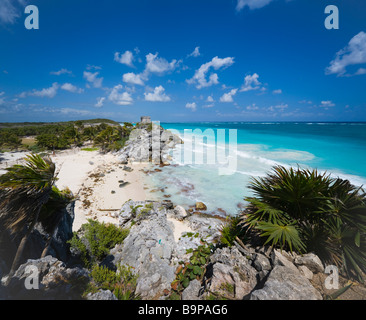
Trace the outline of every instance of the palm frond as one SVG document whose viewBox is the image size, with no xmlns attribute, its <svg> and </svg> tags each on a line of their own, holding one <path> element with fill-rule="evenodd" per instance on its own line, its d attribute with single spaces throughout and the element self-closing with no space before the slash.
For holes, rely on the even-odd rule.
<svg viewBox="0 0 366 320">
<path fill-rule="evenodd" d="M 262 231 L 261 237 L 267 237 L 265 244 L 270 243 L 272 247 L 278 246 L 282 249 L 288 248 L 292 252 L 294 249 L 300 253 L 305 251 L 305 244 L 301 240 L 298 232 L 294 225 L 286 225 L 276 224 L 268 222 L 262 222 L 264 221 L 258 223 L 257 228 Z"/>
</svg>

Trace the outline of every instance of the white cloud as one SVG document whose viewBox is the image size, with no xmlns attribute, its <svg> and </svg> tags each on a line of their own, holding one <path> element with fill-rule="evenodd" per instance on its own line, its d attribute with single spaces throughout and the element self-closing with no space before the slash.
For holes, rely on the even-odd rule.
<svg viewBox="0 0 366 320">
<path fill-rule="evenodd" d="M 203 108 L 210 108 L 214 107 L 214 106 L 213 102 L 212 104 L 208 104 L 201 107 Z"/>
<path fill-rule="evenodd" d="M 304 99 L 304 100 L 299 101 L 299 103 L 304 104 L 313 104 L 313 102 L 309 100 Z"/>
<path fill-rule="evenodd" d="M 319 106 L 327 108 L 330 107 L 334 107 L 335 105 L 332 101 L 328 100 L 326 101 L 321 101 L 321 105 Z"/>
<path fill-rule="evenodd" d="M 102 68 L 100 66 L 92 65 L 88 64 L 86 68 L 88 70 L 101 70 Z"/>
<path fill-rule="evenodd" d="M 4 98 L 5 92 L 4 91 L 2 92 L 0 92 L 0 105 L 4 104 L 5 100 L 5 96 Z"/>
<path fill-rule="evenodd" d="M 98 97 L 97 100 L 97 102 L 94 106 L 98 108 L 102 107 L 104 104 L 104 102 L 106 98 L 104 97 Z"/>
<path fill-rule="evenodd" d="M 132 104 L 133 100 L 130 93 L 126 92 L 127 91 L 122 92 L 120 91 L 124 88 L 123 87 L 122 85 L 116 85 L 112 90 L 108 98 L 109 100 L 118 105 L 128 105 Z"/>
<path fill-rule="evenodd" d="M 206 78 L 208 72 L 212 67 L 214 70 L 218 70 L 222 68 L 226 68 L 230 66 L 234 63 L 234 57 L 228 57 L 223 59 L 216 56 L 211 61 L 204 64 L 197 70 L 192 78 L 187 80 L 187 83 L 192 84 L 196 84 L 196 89 L 200 89 L 204 87 L 208 87 L 218 83 L 218 76 L 216 73 L 212 73 L 209 77 L 208 82 Z"/>
<path fill-rule="evenodd" d="M 73 114 L 86 116 L 88 115 L 92 115 L 93 113 L 87 110 L 83 110 L 71 108 L 60 108 L 62 109 L 57 109 L 53 111 L 49 111 L 51 112 L 55 112 L 59 111 L 61 113 L 66 115 Z"/>
<path fill-rule="evenodd" d="M 20 95 L 19 93 L 19 98 L 24 98 L 27 96 L 45 97 L 52 98 L 56 95 L 59 88 L 59 86 L 57 82 L 53 83 L 51 87 L 42 89 L 40 90 L 35 90 L 35 89 L 29 92 L 22 92 Z"/>
<path fill-rule="evenodd" d="M 72 72 L 64 68 L 63 68 L 58 71 L 54 71 L 49 73 L 52 75 L 56 75 L 59 76 L 57 75 L 68 74 L 72 74 Z"/>
<path fill-rule="evenodd" d="M 23 0 L 0 0 L 0 23 L 3 24 L 14 24 L 19 17 L 20 17 L 22 12 L 21 9 L 24 11 L 25 1 Z"/>
<path fill-rule="evenodd" d="M 85 91 L 81 88 L 79 88 L 69 83 L 65 83 L 61 86 L 61 90 L 62 88 L 63 90 L 75 93 L 82 93 Z"/>
<path fill-rule="evenodd" d="M 194 101 L 193 103 L 187 103 L 185 107 L 189 109 L 191 109 L 192 112 L 195 112 L 197 109 L 197 105 Z"/>
<path fill-rule="evenodd" d="M 238 0 L 236 8 L 237 12 L 238 11 L 242 10 L 245 6 L 248 6 L 250 10 L 262 8 L 267 5 L 274 0 Z"/>
<path fill-rule="evenodd" d="M 252 74 L 254 75 L 249 75 L 244 78 L 244 83 L 241 88 L 240 90 L 241 92 L 245 92 L 253 90 L 257 90 L 261 88 L 260 87 L 261 83 L 258 81 L 259 75 L 256 73 Z"/>
<path fill-rule="evenodd" d="M 144 93 L 145 99 L 146 101 L 159 102 L 168 102 L 172 99 L 164 93 L 165 89 L 160 85 L 161 86 L 156 87 L 152 93 Z"/>
<path fill-rule="evenodd" d="M 272 106 L 271 106 L 267 109 L 272 112 L 278 111 L 282 112 L 286 109 L 288 108 L 288 104 L 283 104 L 283 103 L 278 105 Z"/>
<path fill-rule="evenodd" d="M 233 89 L 229 92 L 222 95 L 224 96 L 220 97 L 220 102 L 224 102 L 226 103 L 233 102 L 233 97 L 237 92 L 238 89 Z"/>
<path fill-rule="evenodd" d="M 346 73 L 346 69 L 348 66 L 362 64 L 366 63 L 366 33 L 362 31 L 359 33 L 350 40 L 347 46 L 336 53 L 336 58 L 330 62 L 330 66 L 326 68 L 326 74 L 336 74 L 339 76 L 344 76 Z M 357 71 L 356 74 L 360 74 Z"/>
<path fill-rule="evenodd" d="M 145 72 L 151 73 L 162 74 L 167 72 L 172 71 L 178 66 L 179 63 L 180 62 L 174 59 L 170 62 L 163 58 L 158 58 L 158 53 L 154 54 L 150 53 L 146 56 L 146 63 Z"/>
<path fill-rule="evenodd" d="M 273 90 L 273 94 L 282 94 L 282 89 L 275 89 L 277 90 Z"/>
<path fill-rule="evenodd" d="M 201 47 L 196 47 L 192 53 L 187 56 L 190 57 L 197 57 L 201 55 L 199 51 L 199 48 Z"/>
<path fill-rule="evenodd" d="M 83 76 L 88 82 L 92 84 L 94 88 L 100 88 L 102 85 L 103 77 L 98 78 L 99 72 L 91 73 L 93 72 L 84 71 Z"/>
<path fill-rule="evenodd" d="M 144 81 L 142 80 L 143 76 L 138 74 L 132 73 L 125 73 L 122 78 L 123 82 L 131 84 L 139 85 L 143 86 L 144 85 Z"/>
<path fill-rule="evenodd" d="M 212 96 L 208 96 L 206 101 L 209 102 L 214 102 L 214 100 Z"/>
<path fill-rule="evenodd" d="M 134 67 L 133 63 L 134 59 L 133 53 L 132 52 L 127 50 L 122 54 L 118 52 L 115 52 L 114 56 L 114 60 L 119 63 L 124 64 L 131 67 Z"/>
<path fill-rule="evenodd" d="M 253 103 L 253 104 L 246 107 L 246 109 L 250 111 L 254 111 L 259 109 L 258 105 L 257 107 L 255 103 Z"/>
<path fill-rule="evenodd" d="M 356 75 L 361 75 L 366 74 L 366 69 L 364 68 L 359 68 L 355 74 Z"/>
</svg>

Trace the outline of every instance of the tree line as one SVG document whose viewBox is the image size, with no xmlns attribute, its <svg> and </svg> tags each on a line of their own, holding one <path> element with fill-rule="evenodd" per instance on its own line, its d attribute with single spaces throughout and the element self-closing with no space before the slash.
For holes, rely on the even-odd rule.
<svg viewBox="0 0 366 320">
<path fill-rule="evenodd" d="M 122 127 L 117 122 L 109 121 L 98 123 L 97 121 L 104 121 L 101 119 L 85 121 L 65 122 L 46 124 L 33 124 L 21 126 L 3 126 L 0 130 L 0 149 L 7 150 L 13 150 L 24 149 L 35 152 L 50 150 L 58 150 L 67 149 L 74 146 L 80 147 L 87 142 L 91 143 L 105 152 L 121 149 L 124 145 L 133 127 L 131 123 L 125 122 Z M 35 140 L 33 144 L 26 144 L 22 143 L 22 138 L 31 137 Z"/>
</svg>

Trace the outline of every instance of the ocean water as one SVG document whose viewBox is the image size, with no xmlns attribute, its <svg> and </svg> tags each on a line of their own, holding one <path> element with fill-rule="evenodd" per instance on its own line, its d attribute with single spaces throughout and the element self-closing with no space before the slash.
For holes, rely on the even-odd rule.
<svg viewBox="0 0 366 320">
<path fill-rule="evenodd" d="M 214 122 L 203 123 L 161 123 L 163 127 L 180 135 L 184 139 L 184 144 L 178 146 L 171 153 L 174 165 L 163 167 L 161 172 L 157 172 L 148 176 L 147 185 L 152 189 L 160 189 L 165 188 L 163 192 L 159 191 L 150 193 L 149 198 L 157 200 L 167 199 L 163 196 L 169 194 L 169 199 L 175 203 L 188 207 L 194 205 L 196 201 L 202 201 L 207 205 L 208 211 L 218 214 L 236 215 L 240 207 L 245 204 L 244 197 L 251 195 L 248 185 L 253 177 L 260 177 L 271 171 L 272 167 L 279 164 L 289 167 L 315 168 L 320 172 L 326 172 L 335 177 L 339 177 L 350 180 L 353 184 L 360 186 L 366 184 L 366 123 L 280 123 L 275 122 L 267 123 L 229 122 L 222 123 Z M 208 138 L 201 139 L 205 133 L 211 133 L 215 139 Z M 190 130 L 195 130 L 195 138 L 190 134 Z M 230 141 L 230 132 L 234 134 Z"/>
</svg>

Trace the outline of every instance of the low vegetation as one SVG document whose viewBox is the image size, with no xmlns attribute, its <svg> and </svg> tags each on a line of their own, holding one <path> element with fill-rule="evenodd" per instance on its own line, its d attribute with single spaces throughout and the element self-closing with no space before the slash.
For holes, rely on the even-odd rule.
<svg viewBox="0 0 366 320">
<path fill-rule="evenodd" d="M 366 271 L 366 194 L 362 188 L 353 186 L 349 181 L 338 178 L 331 178 L 327 173 L 321 174 L 315 170 L 287 168 L 278 165 L 264 178 L 253 179 L 250 188 L 254 193 L 254 197 L 244 199 L 250 204 L 241 214 L 239 222 L 235 217 L 222 231 L 222 242 L 228 245 L 232 242 L 233 237 L 238 236 L 244 242 L 253 242 L 257 245 L 263 245 L 268 244 L 276 248 L 293 251 L 299 254 L 313 252 L 319 256 L 324 263 L 336 265 L 346 277 L 361 281 Z M 245 233 L 245 237 L 237 230 L 239 225 Z"/>
<path fill-rule="evenodd" d="M 102 263 L 112 249 L 118 244 L 122 244 L 129 233 L 129 229 L 121 229 L 114 225 L 102 223 L 89 219 L 87 224 L 82 225 L 80 232 L 74 232 L 73 238 L 69 242 L 71 252 L 80 259 L 81 264 L 90 270 L 91 280 L 82 296 L 84 297 L 89 293 L 95 293 L 101 290 L 109 290 L 115 295 L 118 300 L 135 300 L 140 298 L 135 293 L 138 276 L 131 267 L 123 265 L 117 265 L 117 270 L 109 268 Z"/>
<path fill-rule="evenodd" d="M 102 266 L 94 265 L 92 269 L 90 274 L 92 279 L 88 286 L 83 295 L 85 297 L 89 293 L 95 293 L 101 290 L 109 290 L 115 295 L 118 300 L 138 300 L 141 298 L 135 293 L 138 276 L 133 271 L 131 267 L 122 265 L 118 265 L 117 269 L 116 271 L 108 269 L 106 266 Z"/>
<path fill-rule="evenodd" d="M 85 267 L 90 268 L 94 265 L 99 263 L 106 257 L 110 250 L 117 244 L 122 244 L 129 233 L 129 229 L 121 229 L 114 225 L 102 223 L 89 219 L 87 223 L 82 225 L 80 232 L 74 232 L 73 238 L 69 242 L 72 251 L 79 256 L 81 261 Z"/>
<path fill-rule="evenodd" d="M 101 119 L 53 123 L 27 123 L 22 125 L 17 123 L 13 124 L 0 124 L 0 149 L 5 151 L 20 150 L 26 150 L 34 152 L 39 152 L 49 150 L 60 150 L 69 148 L 73 146 L 82 147 L 85 143 L 92 144 L 94 148 L 98 147 L 102 152 L 106 152 L 121 149 L 127 140 L 133 127 L 131 123 L 125 122 L 123 126 L 111 120 Z"/>
<path fill-rule="evenodd" d="M 194 249 L 187 249 L 187 253 L 192 253 L 192 254 L 188 262 L 181 261 L 179 266 L 176 271 L 176 279 L 172 282 L 171 286 L 172 290 L 170 297 L 171 300 L 179 300 L 184 289 L 189 285 L 192 280 L 196 279 L 201 281 L 206 271 L 206 267 L 209 262 L 209 258 L 211 254 L 212 246 L 208 244 L 202 239 L 200 240 L 203 244 Z"/>
</svg>

